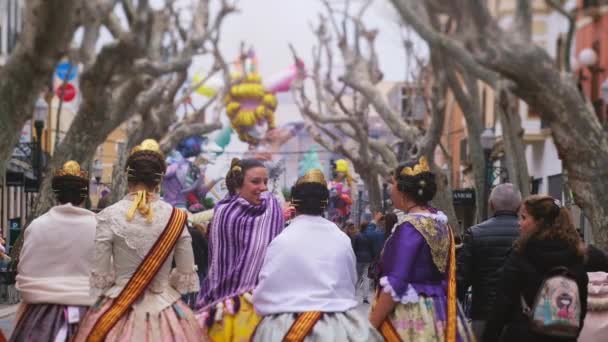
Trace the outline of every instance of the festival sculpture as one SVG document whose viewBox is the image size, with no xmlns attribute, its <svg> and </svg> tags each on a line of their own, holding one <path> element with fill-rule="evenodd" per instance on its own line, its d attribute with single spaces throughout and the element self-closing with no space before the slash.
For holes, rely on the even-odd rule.
<svg viewBox="0 0 608 342">
<path fill-rule="evenodd" d="M 353 201 L 352 190 L 353 181 L 349 172 L 348 163 L 345 159 L 338 159 L 333 164 L 333 179 L 329 182 L 328 186 L 330 193 L 328 208 L 328 213 L 329 219 L 340 226 L 344 224 L 351 217 L 351 209 Z"/>
<path fill-rule="evenodd" d="M 269 77 L 267 82 L 263 82 L 258 69 L 257 56 L 252 48 L 246 53 L 242 53 L 231 65 L 231 86 L 224 98 L 225 109 L 232 129 L 236 132 L 240 140 L 249 144 L 251 149 L 260 144 L 266 138 L 266 134 L 276 129 L 275 112 L 278 104 L 276 94 L 289 91 L 292 84 L 298 76 L 298 71 L 304 69 L 301 61 Z M 193 84 L 197 85 L 196 94 L 208 97 L 215 96 L 222 83 L 215 75 L 203 83 L 203 77 L 200 73 L 193 76 Z"/>
<path fill-rule="evenodd" d="M 179 144 L 174 152 L 168 157 L 168 166 L 163 180 L 162 187 L 163 196 L 164 200 L 176 207 L 185 208 L 194 213 L 202 210 L 207 209 L 203 201 L 207 194 L 222 178 L 208 180 L 205 175 L 206 173 L 206 160 L 200 156 L 202 144 L 205 142 L 206 138 L 199 136 L 192 136 L 185 139 Z"/>
</svg>

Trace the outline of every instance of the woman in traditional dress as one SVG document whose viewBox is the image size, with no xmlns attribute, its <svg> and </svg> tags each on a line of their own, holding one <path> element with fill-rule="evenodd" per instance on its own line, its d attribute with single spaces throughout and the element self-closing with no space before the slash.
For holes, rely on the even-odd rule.
<svg viewBox="0 0 608 342">
<path fill-rule="evenodd" d="M 81 207 L 88 194 L 88 177 L 76 161 L 70 161 L 65 163 L 61 169 L 56 172 L 52 180 L 52 188 L 59 205 L 53 207 L 48 212 L 34 220 L 24 232 L 24 243 L 21 251 L 16 286 L 22 298 L 16 325 L 10 340 L 15 341 L 66 341 L 74 335 L 79 323 L 89 306 L 93 304 L 95 299 L 89 292 L 89 278 L 93 262 L 93 252 L 96 222 L 94 213 Z"/>
<path fill-rule="evenodd" d="M 201 323 L 207 328 L 210 339 L 214 341 L 245 341 L 249 339 L 261 318 L 254 312 L 251 300 L 251 292 L 258 283 L 258 276 L 267 247 L 283 228 L 284 224 L 282 209 L 279 202 L 271 193 L 267 192 L 268 173 L 262 162 L 252 159 L 239 160 L 234 158 L 225 179 L 229 194 L 216 205 L 213 219 L 209 233 L 209 252 L 210 260 L 207 278 L 203 282 L 199 297 L 200 310 L 196 313 Z"/>
<path fill-rule="evenodd" d="M 292 190 L 292 202 L 296 209 L 296 216 L 283 232 L 269 244 L 260 274 L 259 283 L 254 291 L 253 300 L 256 312 L 264 316 L 257 329 L 252 341 L 284 341 L 382 341 L 381 337 L 368 321 L 366 316 L 356 308 L 358 304 L 355 293 L 356 272 L 354 255 L 349 238 L 341 232 L 337 225 L 321 216 L 327 206 L 329 192 L 325 179 L 321 171 L 313 169 L 300 178 Z"/>
<path fill-rule="evenodd" d="M 180 300 L 181 294 L 198 291 L 199 283 L 194 262 L 190 235 L 186 228 L 186 213 L 160 200 L 157 190 L 166 168 L 164 159 L 155 140 L 146 140 L 133 150 L 127 161 L 126 168 L 129 194 L 119 202 L 106 208 L 97 215 L 98 224 L 95 239 L 95 260 L 90 281 L 93 292 L 101 295 L 94 306 L 90 309 L 77 335 L 77 341 L 199 341 L 205 340 L 203 331 L 189 307 Z M 177 268 L 172 269 L 173 260 Z"/>
<path fill-rule="evenodd" d="M 386 242 L 379 263 L 379 280 L 380 288 L 370 316 L 371 323 L 380 330 L 387 341 L 470 341 L 474 338 L 465 318 L 457 304 L 455 280 L 454 240 L 446 216 L 428 205 L 436 193 L 435 175 L 431 172 L 425 157 L 421 157 L 419 162 L 412 162 L 401 165 L 394 171 L 391 193 L 393 205 L 405 213 L 400 219 L 391 235 Z"/>
</svg>

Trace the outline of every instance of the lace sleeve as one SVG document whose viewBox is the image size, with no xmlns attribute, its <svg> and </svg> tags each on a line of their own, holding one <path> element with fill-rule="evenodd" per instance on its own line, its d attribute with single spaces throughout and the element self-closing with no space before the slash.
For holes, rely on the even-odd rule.
<svg viewBox="0 0 608 342">
<path fill-rule="evenodd" d="M 98 223 L 97 225 L 95 241 L 95 252 L 93 268 L 90 278 L 91 294 L 97 296 L 114 284 L 115 278 L 112 262 L 113 244 L 113 233 L 109 226 L 109 223 L 104 214 L 105 213 L 100 213 L 97 218 Z"/>
<path fill-rule="evenodd" d="M 182 273 L 177 269 L 173 269 L 169 279 L 170 285 L 182 294 L 185 294 L 194 292 L 198 292 L 200 287 L 198 275 L 196 271 L 196 266 L 194 266 L 192 271 L 187 273 Z"/>
<path fill-rule="evenodd" d="M 175 254 L 174 256 L 176 267 L 172 272 L 170 278 L 170 285 L 183 294 L 194 292 L 198 291 L 200 286 L 193 254 L 192 243 L 192 239 L 187 229 L 184 228 L 182 235 L 178 241 L 175 250 Z"/>
</svg>

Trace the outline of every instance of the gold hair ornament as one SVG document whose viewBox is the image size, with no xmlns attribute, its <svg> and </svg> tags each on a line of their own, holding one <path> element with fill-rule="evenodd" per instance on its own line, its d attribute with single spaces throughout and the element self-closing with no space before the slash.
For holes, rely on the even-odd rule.
<svg viewBox="0 0 608 342">
<path fill-rule="evenodd" d="M 231 172 L 241 172 L 242 170 L 242 169 L 239 165 L 235 165 L 231 168 Z"/>
<path fill-rule="evenodd" d="M 59 169 L 56 171 L 54 176 L 57 177 L 68 176 L 72 176 L 81 178 L 86 179 L 88 180 L 88 176 L 86 171 L 82 170 L 80 166 L 76 161 L 72 160 L 71 160 L 64 163 L 61 169 Z"/>
<path fill-rule="evenodd" d="M 419 161 L 413 168 L 411 167 L 407 167 L 403 168 L 400 174 L 406 176 L 415 176 L 421 173 L 425 172 L 429 172 L 431 171 L 427 161 L 427 158 L 424 156 L 422 156 Z"/>
<path fill-rule="evenodd" d="M 318 169 L 312 169 L 308 171 L 301 177 L 300 177 L 296 183 L 296 185 L 298 185 L 306 183 L 316 183 L 321 185 L 327 187 L 327 183 L 325 179 L 324 174 Z"/>
<path fill-rule="evenodd" d="M 151 151 L 156 153 L 164 157 L 164 156 L 157 141 L 153 139 L 146 139 L 140 143 L 140 145 L 134 147 L 131 151 L 131 155 L 139 151 Z"/>
</svg>

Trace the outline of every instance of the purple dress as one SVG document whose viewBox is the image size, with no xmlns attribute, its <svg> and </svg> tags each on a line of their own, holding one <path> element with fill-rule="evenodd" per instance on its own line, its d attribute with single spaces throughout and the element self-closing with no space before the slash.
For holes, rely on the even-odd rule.
<svg viewBox="0 0 608 342">
<path fill-rule="evenodd" d="M 447 313 L 447 272 L 450 243 L 446 216 L 441 211 L 430 214 L 409 214 L 402 218 L 385 244 L 379 265 L 379 280 L 382 291 L 388 293 L 397 304 L 389 319 L 393 327 L 403 341 L 444 341 Z M 472 333 L 462 310 L 458 309 L 458 327 L 457 331 L 458 341 L 473 341 Z"/>
</svg>

